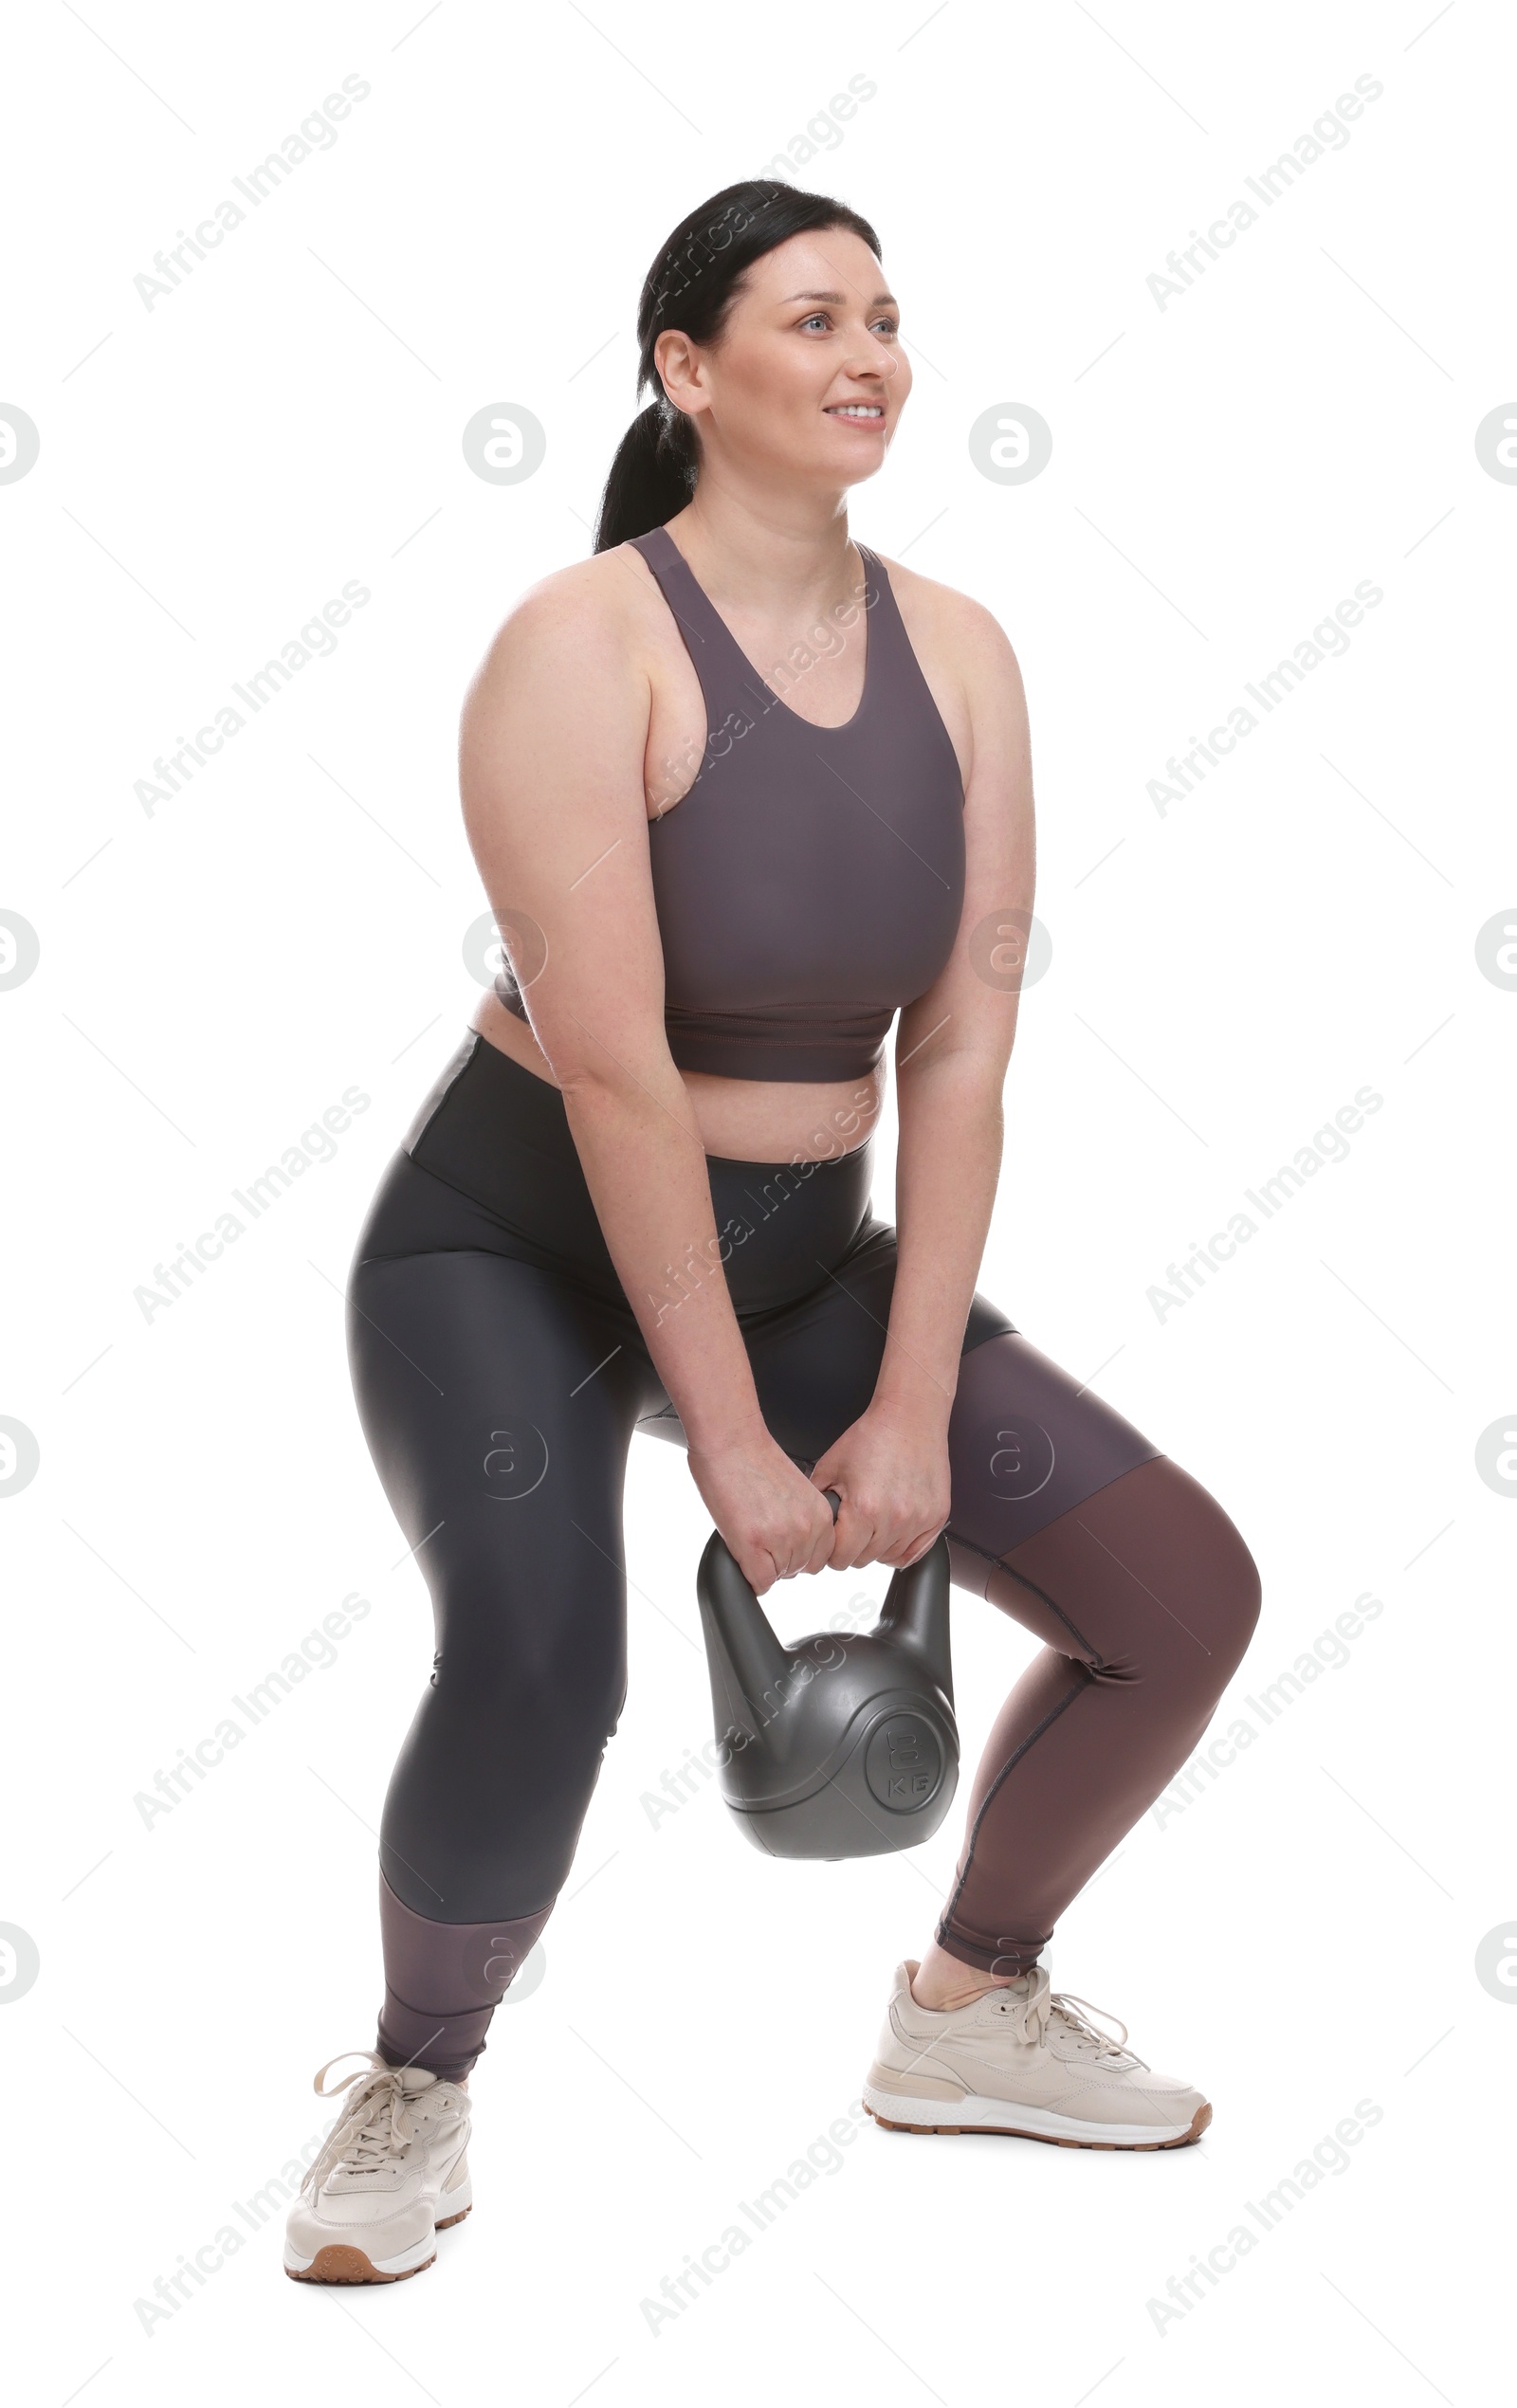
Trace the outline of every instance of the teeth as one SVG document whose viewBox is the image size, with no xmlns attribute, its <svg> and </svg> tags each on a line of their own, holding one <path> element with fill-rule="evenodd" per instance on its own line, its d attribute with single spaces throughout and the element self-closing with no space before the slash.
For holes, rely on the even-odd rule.
<svg viewBox="0 0 1517 2408">
<path fill-rule="evenodd" d="M 858 405 L 846 405 L 833 408 L 829 413 L 871 418 L 883 416 L 883 410 L 877 406 Z"/>
</svg>

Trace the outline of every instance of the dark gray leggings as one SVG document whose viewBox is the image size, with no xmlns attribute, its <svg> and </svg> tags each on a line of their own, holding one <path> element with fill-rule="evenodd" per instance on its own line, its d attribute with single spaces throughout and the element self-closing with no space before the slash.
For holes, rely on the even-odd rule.
<svg viewBox="0 0 1517 2408">
<path fill-rule="evenodd" d="M 457 2076 L 479 2055 L 493 2010 L 545 1923 L 565 1877 L 627 1684 L 621 1498 L 632 1432 L 685 1438 L 606 1250 L 558 1092 L 471 1031 L 446 1067 L 380 1184 L 359 1241 L 349 1289 L 348 1349 L 363 1431 L 391 1504 L 430 1589 L 436 1627 L 435 1665 L 392 1777 L 381 1823 L 380 1902 L 387 1980 L 378 2052 Z M 1261 1601 L 1255 1563 L 1229 1518 L 1202 1487 L 975 1296 L 949 1428 L 952 1494 L 948 1535 L 953 1582 L 1007 1611 L 1047 1643 L 1007 1699 L 971 1788 L 964 1846 L 937 1939 L 978 1968 L 1011 1973 L 1037 1959 L 1059 1913 L 1194 1750 L 1251 1638 Z M 814 1166 L 707 1160 L 724 1268 L 767 1429 L 804 1471 L 869 1404 L 883 1352 L 896 1262 L 895 1232 L 869 1212 L 870 1143 Z"/>
</svg>

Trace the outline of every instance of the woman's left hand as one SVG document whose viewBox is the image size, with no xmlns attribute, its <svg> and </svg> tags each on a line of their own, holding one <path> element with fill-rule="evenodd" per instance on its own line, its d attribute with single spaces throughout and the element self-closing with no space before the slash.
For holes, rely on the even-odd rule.
<svg viewBox="0 0 1517 2408">
<path fill-rule="evenodd" d="M 878 1561 L 899 1570 L 918 1560 L 933 1544 L 950 1516 L 951 1489 L 946 1417 L 941 1412 L 883 1405 L 876 1401 L 850 1426 L 815 1464 L 809 1477 L 818 1488 L 833 1487 L 842 1496 L 829 1568 L 849 1569 Z"/>
</svg>

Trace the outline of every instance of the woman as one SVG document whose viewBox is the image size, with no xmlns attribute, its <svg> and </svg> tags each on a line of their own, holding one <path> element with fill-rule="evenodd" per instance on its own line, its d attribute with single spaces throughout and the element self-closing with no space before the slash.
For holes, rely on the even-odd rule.
<svg viewBox="0 0 1517 2408">
<path fill-rule="evenodd" d="M 629 429 L 606 484 L 594 556 L 536 584 L 506 618 L 466 698 L 460 750 L 466 824 L 511 961 L 424 1104 L 379 1189 L 356 1253 L 348 1338 L 357 1402 L 375 1466 L 434 1598 L 436 1665 L 387 1793 L 379 1859 L 386 1991 L 375 2047 L 290 2216 L 285 2269 L 307 2281 L 393 2281 L 432 2263 L 436 2234 L 469 2212 L 467 2078 L 499 1999 L 550 1916 L 626 1689 L 620 1494 L 634 1429 L 681 1444 L 704 1504 L 757 1592 L 821 1567 L 909 1566 L 947 1529 L 953 1580 L 1012 1614 L 1046 1643 L 1007 1701 L 974 1781 L 956 1882 L 923 1954 L 899 1965 L 865 2104 L 894 2129 L 991 2129 L 1079 2145 L 1161 2148 L 1197 2140 L 1212 2112 L 1198 2089 L 1153 2072 L 1051 1987 L 1044 1955 L 1056 1917 L 1196 1747 L 1255 1626 L 1259 1578 L 1234 1523 L 1190 1474 L 1036 1349 L 976 1286 L 1002 1153 L 1001 1094 L 1017 1016 L 1014 941 L 1033 901 L 1033 823 L 1026 713 L 1014 653 L 983 607 L 850 540 L 846 494 L 883 465 L 912 381 L 872 228 L 846 206 L 776 183 L 743 182 L 714 195 L 665 245 L 641 296 L 641 378 L 658 396 Z M 869 1211 L 885 1033 L 897 1008 L 897 1228 Z"/>
</svg>

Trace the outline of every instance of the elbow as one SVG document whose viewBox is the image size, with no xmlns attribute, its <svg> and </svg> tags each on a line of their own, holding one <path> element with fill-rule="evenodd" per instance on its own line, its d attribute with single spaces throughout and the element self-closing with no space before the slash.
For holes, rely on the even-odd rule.
<svg viewBox="0 0 1517 2408">
<path fill-rule="evenodd" d="M 526 998 L 532 1012 L 531 1028 L 555 1081 L 567 1103 L 581 1103 L 593 1108 L 608 1096 L 625 1097 L 667 1075 L 676 1077 L 661 1019 L 645 1029 L 640 1023 L 608 1025 L 605 1013 L 579 1000 L 579 1009 L 565 1008 L 562 997 L 537 997 L 536 991 Z"/>
<path fill-rule="evenodd" d="M 570 1116 L 598 1117 L 635 1108 L 678 1106 L 685 1102 L 685 1090 L 660 1032 L 659 1044 L 635 1049 L 619 1044 L 614 1051 L 577 1031 L 576 1044 L 564 1049 L 568 1059 L 552 1058 L 555 1072 Z"/>
<path fill-rule="evenodd" d="M 969 1046 L 953 1046 L 938 1053 L 931 1048 L 897 1072 L 897 1114 L 903 1128 L 914 1121 L 941 1124 L 946 1117 L 962 1134 L 978 1128 L 1004 1133 L 1003 1089 L 1007 1064 L 998 1056 Z"/>
<path fill-rule="evenodd" d="M 589 1111 L 598 1109 L 606 1097 L 622 1091 L 628 1083 L 615 1062 L 597 1063 L 582 1043 L 575 1047 L 556 1049 L 549 1058 L 567 1109 Z"/>
</svg>

